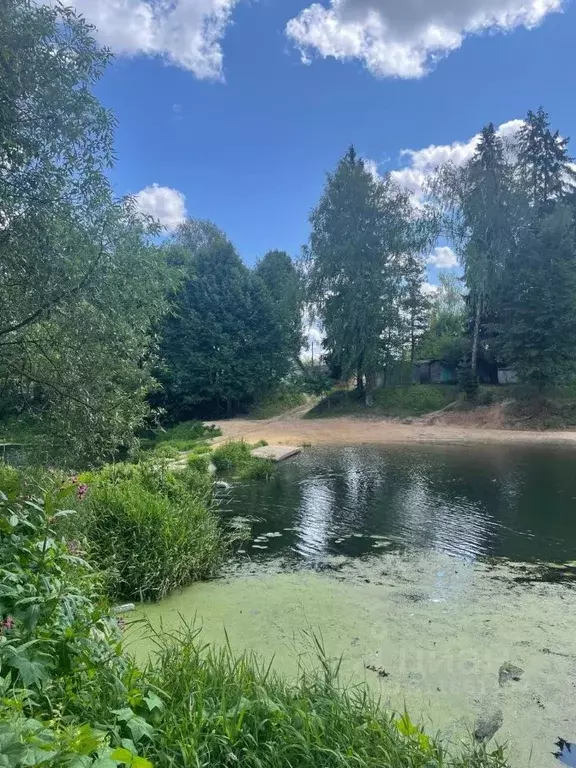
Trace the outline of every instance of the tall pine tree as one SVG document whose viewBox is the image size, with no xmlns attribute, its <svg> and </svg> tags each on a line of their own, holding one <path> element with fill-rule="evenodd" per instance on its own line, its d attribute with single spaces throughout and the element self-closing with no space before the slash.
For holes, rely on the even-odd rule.
<svg viewBox="0 0 576 768">
<path fill-rule="evenodd" d="M 366 382 L 366 405 L 372 405 L 372 393 L 377 372 L 382 366 L 388 340 L 400 332 L 400 263 L 404 256 L 420 252 L 427 241 L 428 232 L 425 227 L 420 227 L 408 194 L 402 190 L 387 176 L 382 179 L 373 178 L 352 146 L 339 163 L 334 173 L 329 174 L 321 200 L 311 216 L 312 230 L 308 249 L 310 298 L 321 317 L 326 335 L 325 345 L 333 365 L 339 368 L 344 376 L 356 375 L 358 383 Z"/>
<path fill-rule="evenodd" d="M 576 238 L 573 204 L 571 204 L 574 176 L 568 151 L 568 141 L 550 128 L 549 115 L 541 108 L 535 113 L 530 111 L 518 136 L 517 151 L 517 173 L 519 197 L 524 201 L 523 230 L 517 240 L 510 256 L 502 299 L 503 319 L 500 341 L 502 356 L 517 369 L 521 381 L 541 390 L 547 386 L 565 383 L 576 371 Z"/>
</svg>

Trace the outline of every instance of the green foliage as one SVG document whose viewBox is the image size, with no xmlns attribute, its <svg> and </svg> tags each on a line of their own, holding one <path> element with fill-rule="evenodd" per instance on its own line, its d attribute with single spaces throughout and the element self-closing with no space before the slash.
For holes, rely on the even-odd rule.
<svg viewBox="0 0 576 768">
<path fill-rule="evenodd" d="M 296 681 L 290 683 L 275 674 L 252 654 L 236 657 L 228 647 L 215 649 L 202 643 L 196 630 L 185 628 L 171 636 L 156 635 L 157 657 L 147 672 L 152 685 L 170 694 L 149 753 L 151 762 L 176 766 L 199 765 L 241 765 L 247 768 L 318 768 L 407 768 L 503 768 L 506 764 L 499 749 L 490 754 L 482 746 L 468 747 L 460 758 L 450 758 L 440 743 L 428 736 L 405 715 L 399 717 L 383 712 L 365 687 L 342 689 L 338 683 L 338 668 L 329 663 L 319 640 L 311 639 L 319 658 L 315 670 L 301 672 Z"/>
<path fill-rule="evenodd" d="M 472 370 L 470 366 L 466 364 L 459 365 L 458 374 L 458 384 L 460 389 L 464 394 L 467 400 L 471 401 L 475 401 L 479 390 L 479 382 L 476 373 Z"/>
<path fill-rule="evenodd" d="M 150 762 L 138 756 L 136 744 L 142 744 L 142 733 L 152 734 L 151 726 L 136 712 L 148 693 L 147 688 L 134 689 L 133 684 L 138 676 L 131 661 L 122 655 L 118 622 L 109 614 L 101 596 L 101 579 L 82 557 L 79 542 L 62 537 L 61 526 L 75 513 L 59 508 L 70 492 L 67 487 L 58 487 L 41 497 L 33 497 L 16 492 L 0 492 L 0 750 L 3 764 L 11 766 L 75 766 L 97 767 L 124 765 L 134 768 L 151 768 Z"/>
<path fill-rule="evenodd" d="M 108 590 L 116 599 L 159 600 L 177 588 L 212 575 L 219 563 L 224 549 L 224 541 L 212 508 L 210 478 L 196 467 L 172 472 L 163 462 L 153 460 L 136 465 L 124 464 L 112 465 L 93 475 L 85 500 L 78 504 L 82 522 L 81 534 L 87 539 L 91 561 L 106 574 Z"/>
<path fill-rule="evenodd" d="M 192 452 L 187 459 L 187 466 L 192 470 L 201 473 L 207 473 L 211 460 L 210 453 L 202 453 Z"/>
<path fill-rule="evenodd" d="M 249 417 L 257 420 L 268 419 L 282 414 L 306 403 L 306 398 L 304 394 L 293 387 L 284 386 L 263 398 L 250 411 Z"/>
<path fill-rule="evenodd" d="M 157 436 L 158 442 L 169 442 L 180 441 L 184 442 L 195 443 L 199 440 L 216 437 L 221 435 L 221 430 L 214 425 L 205 426 L 201 421 L 193 420 L 179 423 L 172 426 L 161 432 Z"/>
<path fill-rule="evenodd" d="M 310 362 L 302 364 L 303 377 L 300 386 L 305 393 L 318 397 L 325 395 L 333 386 L 334 382 L 326 365 L 314 365 Z"/>
<path fill-rule="evenodd" d="M 254 445 L 239 441 L 231 441 L 217 447 L 211 454 L 211 458 L 218 471 L 230 473 L 241 479 L 269 479 L 275 471 L 275 466 L 272 461 L 256 458 L 251 455 L 252 448 L 267 444 L 264 442 Z"/>
<path fill-rule="evenodd" d="M 433 299 L 430 322 L 429 326 L 420 339 L 416 353 L 418 359 L 440 359 L 456 367 L 466 355 L 469 348 L 469 342 L 465 335 L 466 317 L 466 309 L 462 294 L 461 282 L 455 276 L 440 272 L 439 279 L 439 288 Z"/>
<path fill-rule="evenodd" d="M 308 261 L 309 298 L 321 318 L 326 335 L 325 347 L 333 367 L 337 366 L 343 379 L 357 374 L 359 382 L 365 375 L 368 392 L 373 388 L 376 373 L 388 360 L 400 355 L 407 340 L 405 317 L 409 318 L 410 342 L 414 344 L 420 329 L 423 306 L 416 294 L 422 281 L 423 265 L 418 255 L 427 247 L 434 230 L 434 222 L 425 214 L 417 214 L 408 193 L 398 187 L 389 176 L 376 180 L 367 170 L 363 161 L 352 147 L 327 180 L 322 198 L 310 218 L 312 229 L 307 253 Z"/>
<path fill-rule="evenodd" d="M 33 424 L 36 438 L 27 448 L 29 456 L 35 450 L 37 460 L 80 465 L 96 462 L 133 442 L 134 432 L 150 411 L 144 396 L 154 384 L 149 371 L 152 349 L 150 329 L 165 310 L 169 276 L 161 251 L 152 240 L 159 229 L 136 212 L 131 201 L 115 201 L 106 173 L 113 160 L 114 119 L 91 92 L 111 57 L 108 51 L 97 48 L 91 29 L 71 8 L 61 4 L 45 5 L 22 0 L 7 0 L 0 5 L 0 61 L 4 63 L 0 80 L 0 197 L 2 204 L 0 235 L 0 304 L 3 310 L 0 325 L 0 412 L 7 416 L 24 413 Z"/>
<path fill-rule="evenodd" d="M 65 488 L 45 500 L 3 495 L 0 500 L 2 633 L 0 640 L 0 751 L 6 765 L 16 768 L 49 766 L 101 768 L 241 764 L 251 768 L 285 768 L 323 765 L 329 768 L 378 768 L 382 765 L 421 768 L 505 768 L 500 749 L 489 755 L 483 747 L 472 747 L 454 760 L 404 714 L 401 718 L 384 712 L 363 686 L 344 690 L 338 685 L 338 669 L 331 667 L 320 643 L 314 639 L 319 664 L 290 683 L 265 668 L 254 655 L 235 656 L 228 646 L 220 650 L 204 645 L 196 631 L 186 628 L 171 635 L 156 633 L 157 653 L 146 669 L 140 670 L 123 654 L 117 623 L 98 603 L 99 578 L 59 534 L 60 523 L 70 517 L 57 506 L 70 490 Z M 107 483 L 116 478 L 120 484 L 134 477 L 135 468 L 127 466 L 105 468 Z M 150 473 L 146 481 L 152 487 L 174 486 L 172 480 Z"/>
<path fill-rule="evenodd" d="M 164 365 L 159 374 L 165 390 L 159 400 L 175 420 L 202 414 L 230 414 L 246 408 L 257 399 L 275 387 L 288 371 L 290 364 L 286 351 L 286 338 L 276 315 L 272 299 L 262 280 L 245 266 L 229 240 L 212 225 L 188 221 L 174 237 L 173 247 L 182 263 L 185 276 L 182 286 L 174 297 L 174 310 L 163 325 L 161 347 Z"/>
<path fill-rule="evenodd" d="M 394 417 L 420 416 L 439 410 L 455 400 L 457 396 L 455 388 L 445 385 L 413 385 L 409 386 L 385 387 L 374 391 L 374 411 L 383 416 Z M 365 409 L 362 395 L 356 391 L 336 390 L 331 393 L 306 414 L 306 418 L 314 418 L 335 417 L 343 415 L 362 413 Z"/>
<path fill-rule="evenodd" d="M 282 251 L 270 251 L 256 265 L 255 273 L 262 281 L 270 297 L 276 319 L 280 326 L 282 350 L 282 356 L 293 363 L 298 361 L 300 351 L 303 345 L 302 320 L 303 286 L 300 278 L 293 263 L 288 254 Z"/>
</svg>

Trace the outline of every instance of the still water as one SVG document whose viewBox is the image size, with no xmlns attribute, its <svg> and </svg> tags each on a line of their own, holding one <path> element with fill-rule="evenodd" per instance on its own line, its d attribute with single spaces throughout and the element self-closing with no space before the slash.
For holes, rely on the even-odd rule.
<svg viewBox="0 0 576 768">
<path fill-rule="evenodd" d="M 548 446 L 376 446 L 307 448 L 298 456 L 279 465 L 276 475 L 270 482 L 256 481 L 233 487 L 223 508 L 225 516 L 249 518 L 254 536 L 244 547 L 245 555 L 260 560 L 280 555 L 298 560 L 314 560 L 327 555 L 358 556 L 393 550 L 430 550 L 471 560 L 491 556 L 517 561 L 566 562 L 576 560 L 576 449 Z"/>
</svg>

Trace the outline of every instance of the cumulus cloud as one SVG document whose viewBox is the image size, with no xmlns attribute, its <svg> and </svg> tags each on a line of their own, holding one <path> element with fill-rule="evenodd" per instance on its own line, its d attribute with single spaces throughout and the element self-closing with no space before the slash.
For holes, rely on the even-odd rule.
<svg viewBox="0 0 576 768">
<path fill-rule="evenodd" d="M 467 36 L 493 30 L 506 32 L 520 26 L 530 28 L 539 24 L 548 13 L 561 10 L 565 0 L 325 0 L 328 5 L 315 2 L 287 23 L 286 33 L 301 51 L 303 61 L 309 63 L 313 54 L 344 60 L 358 59 L 376 76 L 387 77 L 418 78 L 424 76 L 436 60 L 459 48 Z"/>
<path fill-rule="evenodd" d="M 186 213 L 185 196 L 178 190 L 153 184 L 139 191 L 135 196 L 136 206 L 140 212 L 151 216 L 158 220 L 167 230 L 172 231 L 185 221 Z"/>
<path fill-rule="evenodd" d="M 421 200 L 425 193 L 425 185 L 430 176 L 437 168 L 445 163 L 449 162 L 457 166 L 462 166 L 473 156 L 479 140 L 479 133 L 466 142 L 457 142 L 447 145 L 431 145 L 425 148 L 417 150 L 407 149 L 402 150 L 401 157 L 407 162 L 405 167 L 391 172 L 391 177 L 401 185 L 414 193 L 417 201 Z M 514 136 L 523 124 L 522 120 L 514 119 L 499 126 L 498 133 L 504 138 L 510 138 Z"/>
<path fill-rule="evenodd" d="M 381 176 L 379 172 L 379 164 L 374 159 L 365 158 L 363 160 L 364 166 L 366 170 L 372 177 L 376 181 L 381 180 Z"/>
<path fill-rule="evenodd" d="M 440 286 L 432 284 L 428 282 L 422 283 L 422 293 L 427 296 L 432 297 L 436 295 Z"/>
<path fill-rule="evenodd" d="M 446 246 L 437 246 L 429 257 L 427 262 L 431 265 L 439 269 L 448 269 L 456 267 L 458 265 L 458 261 L 456 255 L 450 247 Z"/>
<path fill-rule="evenodd" d="M 100 42 L 119 55 L 138 55 L 159 56 L 178 66 L 191 71 L 197 77 L 203 79 L 222 79 L 223 59 L 221 40 L 230 21 L 231 13 L 238 0 L 141 0 L 62 0 L 67 5 L 74 6 L 97 30 L 96 34 Z M 57 0 L 47 0 L 54 5 Z"/>
</svg>

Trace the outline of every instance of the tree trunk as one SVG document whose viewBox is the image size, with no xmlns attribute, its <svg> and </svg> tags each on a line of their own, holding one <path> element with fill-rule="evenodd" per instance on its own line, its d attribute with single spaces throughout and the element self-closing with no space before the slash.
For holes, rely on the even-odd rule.
<svg viewBox="0 0 576 768">
<path fill-rule="evenodd" d="M 373 392 L 375 388 L 375 374 L 371 373 L 366 375 L 366 384 L 364 393 L 365 397 L 365 407 L 371 407 L 374 405 L 374 401 Z"/>
<path fill-rule="evenodd" d="M 477 364 L 479 340 L 481 309 L 481 303 L 478 301 L 476 305 L 473 334 L 471 357 L 471 370 L 474 375 L 477 375 Z"/>
<path fill-rule="evenodd" d="M 358 391 L 358 392 L 362 392 L 364 389 L 364 381 L 363 374 L 361 370 L 362 369 L 358 369 L 356 376 L 356 387 Z"/>
<path fill-rule="evenodd" d="M 415 324 L 414 317 L 411 318 L 410 341 L 410 361 L 412 366 L 414 364 L 415 356 L 416 339 L 415 338 Z"/>
</svg>

